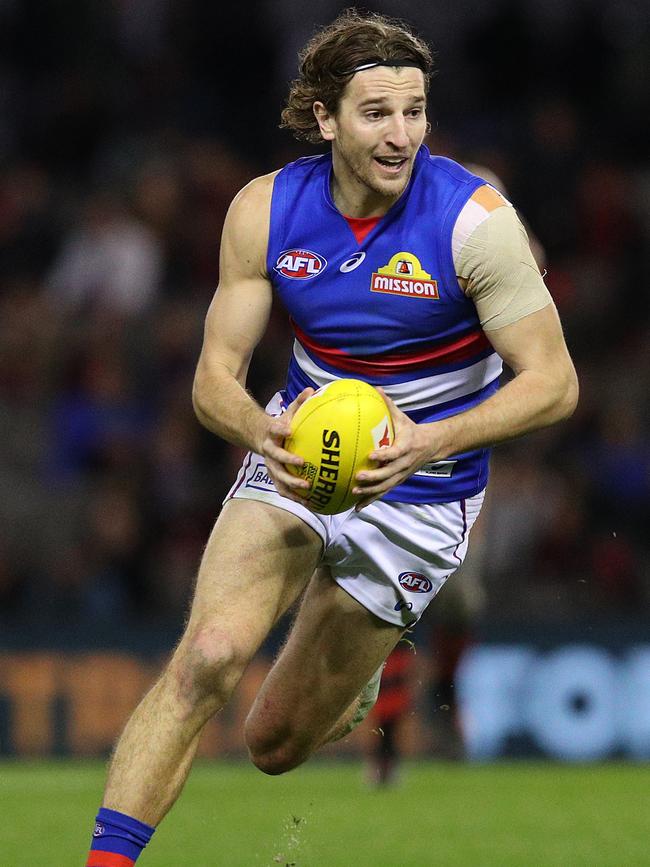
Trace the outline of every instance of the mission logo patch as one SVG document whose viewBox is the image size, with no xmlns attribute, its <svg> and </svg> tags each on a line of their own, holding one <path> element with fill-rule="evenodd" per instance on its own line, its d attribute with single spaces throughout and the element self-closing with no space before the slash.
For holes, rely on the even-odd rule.
<svg viewBox="0 0 650 867">
<path fill-rule="evenodd" d="M 424 270 L 419 260 L 414 254 L 407 252 L 399 252 L 392 256 L 388 264 L 372 274 L 370 290 L 374 292 L 396 295 L 413 298 L 438 299 L 439 293 L 437 280 L 431 279 L 431 275 Z"/>
</svg>

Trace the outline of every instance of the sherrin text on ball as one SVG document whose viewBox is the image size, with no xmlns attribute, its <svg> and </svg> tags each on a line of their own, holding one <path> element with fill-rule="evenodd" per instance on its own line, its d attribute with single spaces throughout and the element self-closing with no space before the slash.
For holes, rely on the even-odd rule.
<svg viewBox="0 0 650 867">
<path fill-rule="evenodd" d="M 360 497 L 352 495 L 357 472 L 374 468 L 377 464 L 369 459 L 369 454 L 379 447 L 392 445 L 394 433 L 390 412 L 382 395 L 371 385 L 357 379 L 339 379 L 320 388 L 300 406 L 292 420 L 291 433 L 285 440 L 285 449 L 305 459 L 302 467 L 287 465 L 289 471 L 307 480 L 311 487 L 300 493 L 308 502 L 311 509 L 322 514 L 336 514 L 352 508 Z"/>
</svg>

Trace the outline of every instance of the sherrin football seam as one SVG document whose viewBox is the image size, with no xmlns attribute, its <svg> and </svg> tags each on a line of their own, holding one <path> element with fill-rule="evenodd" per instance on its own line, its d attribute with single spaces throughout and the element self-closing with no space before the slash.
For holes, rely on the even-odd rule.
<svg viewBox="0 0 650 867">
<path fill-rule="evenodd" d="M 301 420 L 301 425 L 315 412 L 319 410 L 319 408 L 326 406 L 330 403 L 347 399 L 352 396 L 360 398 L 358 389 L 356 393 L 352 392 L 337 395 L 333 397 L 329 397 L 327 400 L 322 402 L 317 406 L 310 408 L 308 412 L 305 412 L 304 416 Z M 371 398 L 379 403 L 383 403 L 380 395 L 368 394 L 366 396 Z M 296 431 L 292 431 L 286 439 L 289 439 Z"/>
</svg>

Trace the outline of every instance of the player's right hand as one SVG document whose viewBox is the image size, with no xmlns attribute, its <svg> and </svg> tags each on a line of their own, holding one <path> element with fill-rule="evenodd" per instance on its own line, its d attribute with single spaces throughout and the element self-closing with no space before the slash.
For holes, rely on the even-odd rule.
<svg viewBox="0 0 650 867">
<path fill-rule="evenodd" d="M 280 416 L 270 418 L 265 438 L 262 443 L 260 452 L 264 459 L 267 470 L 279 494 L 303 505 L 307 505 L 305 499 L 299 496 L 298 491 L 310 489 L 309 482 L 293 474 L 286 467 L 287 463 L 300 468 L 304 463 L 304 459 L 284 449 L 284 441 L 291 432 L 291 421 L 296 411 L 314 392 L 314 388 L 305 388 Z"/>
</svg>

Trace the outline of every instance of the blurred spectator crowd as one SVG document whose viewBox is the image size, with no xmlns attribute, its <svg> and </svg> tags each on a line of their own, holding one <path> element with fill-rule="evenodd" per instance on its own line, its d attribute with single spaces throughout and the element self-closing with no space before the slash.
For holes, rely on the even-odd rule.
<svg viewBox="0 0 650 867">
<path fill-rule="evenodd" d="M 291 20 L 291 3 L 252 3 L 224 10 L 214 3 L 162 0 L 106 3 L 1 0 L 0 5 L 0 444 L 0 621 L 33 624 L 181 620 L 204 544 L 242 455 L 200 428 L 192 413 L 191 388 L 205 314 L 217 282 L 219 237 L 228 203 L 247 180 L 305 152 L 276 128 L 288 67 L 279 24 Z M 478 542 L 487 616 L 562 619 L 640 615 L 650 595 L 650 312 L 649 306 L 650 173 L 642 135 L 647 107 L 648 32 L 634 16 L 634 4 L 582 3 L 536 27 L 536 4 L 494 4 L 492 14 L 464 20 L 402 9 L 439 50 L 440 74 L 432 86 L 433 151 L 495 171 L 544 247 L 548 284 L 559 307 L 582 387 L 580 407 L 569 423 L 499 448 L 494 452 L 491 487 Z M 251 371 L 250 388 L 263 403 L 282 382 L 290 341 L 284 313 L 277 309 Z M 322 3 L 319 12 L 327 21 L 340 7 Z"/>
</svg>

